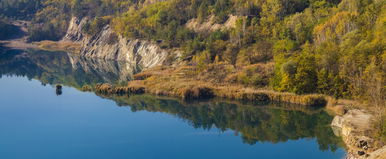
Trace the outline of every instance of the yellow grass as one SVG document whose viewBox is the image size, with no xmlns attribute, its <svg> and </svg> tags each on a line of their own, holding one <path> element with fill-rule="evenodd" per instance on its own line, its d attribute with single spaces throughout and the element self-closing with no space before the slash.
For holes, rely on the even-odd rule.
<svg viewBox="0 0 386 159">
<path fill-rule="evenodd" d="M 236 69 L 231 69 L 230 66 L 221 64 L 216 66 L 210 66 L 208 70 L 197 73 L 194 66 L 186 66 L 175 68 L 172 67 L 168 68 L 156 68 L 142 72 L 134 76 L 137 80 L 129 82 L 129 85 L 135 84 L 140 85 L 144 88 L 146 93 L 150 93 L 152 94 L 179 97 L 183 99 L 201 99 L 217 97 L 232 99 L 253 101 L 262 102 L 284 102 L 304 105 L 313 106 L 324 106 L 327 104 L 327 100 L 325 96 L 316 94 L 304 95 L 298 95 L 291 93 L 286 93 L 248 87 L 238 84 L 225 82 L 226 76 L 225 72 L 237 73 Z M 219 76 L 213 77 L 213 73 L 220 75 L 223 79 L 213 79 Z M 258 65 L 250 66 L 251 67 L 255 67 Z"/>
<path fill-rule="evenodd" d="M 106 84 L 97 84 L 95 88 L 97 93 L 106 94 L 141 94 L 145 93 L 145 89 L 143 86 L 139 85 L 132 84 L 127 86 L 121 87 L 115 87 L 110 84 L 104 83 Z"/>
<path fill-rule="evenodd" d="M 221 64 L 214 66 L 210 66 L 208 70 L 198 73 L 194 66 L 170 67 L 158 67 L 147 70 L 134 76 L 135 81 L 130 81 L 127 86 L 121 87 L 115 87 L 109 84 L 97 84 L 96 91 L 100 93 L 105 93 L 120 94 L 129 93 L 138 94 L 147 93 L 159 95 L 178 97 L 184 99 L 204 99 L 218 97 L 230 99 L 254 101 L 255 102 L 280 102 L 297 104 L 311 106 L 326 106 L 338 114 L 344 113 L 344 108 L 337 105 L 336 101 L 332 98 L 324 95 L 316 94 L 299 95 L 292 93 L 278 92 L 270 90 L 266 88 L 255 88 L 246 86 L 239 84 L 226 81 L 227 75 L 223 72 L 231 73 L 228 76 L 237 73 L 238 68 L 233 68 L 228 65 Z M 239 70 L 243 71 L 244 68 L 256 67 L 261 68 L 266 67 L 263 65 L 252 65 L 254 66 L 245 67 Z M 213 77 L 213 73 L 222 76 L 222 78 Z"/>
<path fill-rule="evenodd" d="M 74 53 L 78 53 L 80 49 L 80 44 L 79 44 L 72 42 L 63 42 L 49 41 L 45 40 L 47 41 L 34 42 L 33 44 L 37 45 L 40 49 L 51 51 L 62 51 Z"/>
</svg>

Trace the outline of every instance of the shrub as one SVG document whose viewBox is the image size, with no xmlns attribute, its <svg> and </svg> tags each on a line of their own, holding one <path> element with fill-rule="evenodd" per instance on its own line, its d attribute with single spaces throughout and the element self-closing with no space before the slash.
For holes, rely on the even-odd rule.
<svg viewBox="0 0 386 159">
<path fill-rule="evenodd" d="M 92 87 L 88 85 L 84 85 L 81 90 L 87 92 L 88 91 L 92 91 Z"/>
<path fill-rule="evenodd" d="M 91 36 L 93 36 L 97 34 L 108 24 L 109 24 L 112 18 L 113 17 L 107 16 L 103 17 L 97 17 L 90 21 L 89 21 L 83 26 L 82 31 L 87 34 Z M 117 38 L 116 34 L 114 37 L 114 35 L 110 37 L 109 37 L 113 43 Z"/>
</svg>

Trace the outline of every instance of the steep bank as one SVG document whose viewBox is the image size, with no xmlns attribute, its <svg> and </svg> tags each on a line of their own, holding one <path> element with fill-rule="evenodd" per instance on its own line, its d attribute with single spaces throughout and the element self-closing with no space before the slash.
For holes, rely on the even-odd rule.
<svg viewBox="0 0 386 159">
<path fill-rule="evenodd" d="M 80 19 L 73 17 L 70 23 L 67 33 L 61 42 L 68 42 L 68 41 L 76 43 L 80 45 L 79 55 L 85 57 L 96 58 L 108 60 L 112 60 L 128 62 L 132 65 L 136 66 L 141 69 L 149 68 L 162 65 L 166 63 L 168 58 L 174 58 L 179 56 L 179 52 L 174 50 L 168 50 L 160 48 L 157 43 L 146 40 L 134 39 L 128 39 L 116 34 L 109 25 L 104 26 L 102 30 L 97 34 L 93 36 L 88 35 L 82 32 L 83 26 L 87 23 L 88 19 L 86 18 Z"/>
</svg>

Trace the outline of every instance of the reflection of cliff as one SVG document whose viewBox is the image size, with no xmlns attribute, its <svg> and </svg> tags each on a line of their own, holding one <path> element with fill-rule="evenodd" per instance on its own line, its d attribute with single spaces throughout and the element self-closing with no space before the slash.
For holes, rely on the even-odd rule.
<svg viewBox="0 0 386 159">
<path fill-rule="evenodd" d="M 74 70 L 78 70 L 79 69 L 83 70 L 86 74 L 92 74 L 97 75 L 102 79 L 104 79 L 100 82 L 115 83 L 118 81 L 126 81 L 131 80 L 131 78 L 134 72 L 138 71 L 139 69 L 133 66 L 126 62 L 116 61 L 109 61 L 101 59 L 84 58 L 68 54 L 70 55 L 68 56 Z"/>
<path fill-rule="evenodd" d="M 132 96 L 128 97 L 120 96 L 114 96 L 108 98 L 115 100 L 119 106 L 130 106 L 132 111 L 139 111 L 144 110 L 152 112 L 162 112 L 175 115 L 187 121 L 194 127 L 208 129 L 216 127 L 222 130 L 230 129 L 240 133 L 242 138 L 245 143 L 252 144 L 259 142 L 273 142 L 271 143 L 284 142 L 290 140 L 295 140 L 303 138 L 316 138 L 320 146 L 320 150 L 336 150 L 340 143 L 340 139 L 334 135 L 329 125 L 332 119 L 326 112 L 317 110 L 305 111 L 298 111 L 284 105 L 272 104 L 263 106 L 247 105 L 217 101 L 211 101 L 188 104 L 169 98 L 164 98 L 146 95 L 140 96 Z"/>
<path fill-rule="evenodd" d="M 62 84 L 78 88 L 80 88 L 84 85 L 92 85 L 105 82 L 116 84 L 130 80 L 132 75 L 136 70 L 136 68 L 126 63 L 122 62 L 110 61 L 98 59 L 92 59 L 82 58 L 65 53 L 55 52 L 33 51 L 7 50 L 2 49 L 0 52 L 0 75 L 9 75 L 26 76 L 30 79 L 34 78 L 39 80 L 45 84 Z"/>
</svg>

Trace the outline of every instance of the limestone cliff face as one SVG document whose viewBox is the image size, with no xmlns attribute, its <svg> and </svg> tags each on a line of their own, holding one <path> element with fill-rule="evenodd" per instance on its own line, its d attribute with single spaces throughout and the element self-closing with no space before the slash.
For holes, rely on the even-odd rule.
<svg viewBox="0 0 386 159">
<path fill-rule="evenodd" d="M 167 57 L 172 54 L 178 56 L 178 52 L 162 49 L 154 42 L 148 41 L 147 40 L 129 39 L 123 37 L 116 34 L 108 25 L 103 28 L 100 33 L 92 37 L 82 33 L 82 29 L 83 25 L 87 22 L 87 17 L 80 20 L 74 17 L 71 21 L 68 31 L 66 35 L 63 39 L 63 41 L 71 41 L 76 42 L 81 44 L 80 56 L 94 58 L 98 58 L 108 60 L 112 60 L 128 62 L 132 65 L 136 66 L 140 69 L 150 68 L 164 64 Z"/>
<path fill-rule="evenodd" d="M 70 22 L 69 25 L 66 35 L 63 37 L 62 41 L 66 41 L 81 42 L 86 36 L 82 33 L 82 29 L 85 24 L 86 24 L 88 19 L 86 18 L 81 19 L 81 20 L 75 17 L 73 17 Z"/>
</svg>

